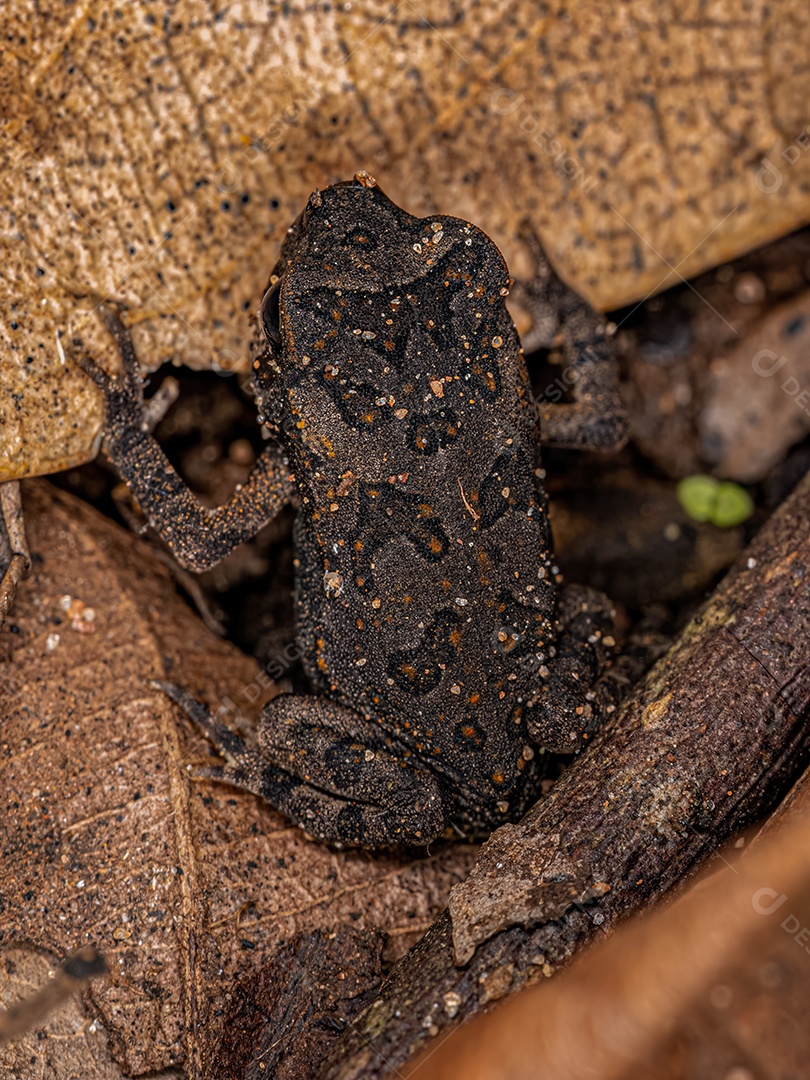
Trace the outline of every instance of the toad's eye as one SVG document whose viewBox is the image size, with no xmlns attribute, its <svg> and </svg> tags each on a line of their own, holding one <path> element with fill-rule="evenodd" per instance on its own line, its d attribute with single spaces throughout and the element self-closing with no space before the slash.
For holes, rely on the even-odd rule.
<svg viewBox="0 0 810 1080">
<path fill-rule="evenodd" d="M 262 326 L 267 339 L 273 344 L 279 344 L 281 340 L 280 325 L 280 309 L 279 302 L 281 281 L 280 280 L 265 293 L 262 300 L 259 313 Z"/>
<path fill-rule="evenodd" d="M 341 241 L 341 246 L 345 248 L 351 248 L 355 250 L 366 252 L 374 251 L 378 245 L 377 237 L 369 230 L 361 228 L 354 228 L 347 232 L 343 237 Z"/>
</svg>

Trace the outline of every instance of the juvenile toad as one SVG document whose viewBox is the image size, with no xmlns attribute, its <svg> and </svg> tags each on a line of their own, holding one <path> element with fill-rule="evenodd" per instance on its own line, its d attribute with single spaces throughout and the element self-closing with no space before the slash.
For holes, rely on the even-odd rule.
<svg viewBox="0 0 810 1080">
<path fill-rule="evenodd" d="M 505 303 L 510 283 L 503 258 L 489 237 L 464 220 L 437 215 L 418 220 L 396 207 L 367 174 L 314 194 L 286 240 L 259 313 L 266 341 L 254 364 L 258 405 L 273 436 L 249 480 L 226 506 L 210 512 L 197 503 L 146 430 L 138 365 L 127 330 L 110 309 L 104 316 L 122 351 L 124 375 L 110 379 L 89 359 L 83 365 L 107 395 L 107 452 L 179 562 L 194 570 L 205 569 L 259 529 L 289 501 L 296 501 L 296 604 L 298 639 L 312 694 L 279 696 L 263 710 L 255 751 L 179 687 L 163 687 L 205 730 L 228 760 L 218 776 L 265 798 L 313 835 L 331 842 L 372 846 L 428 842 L 451 825 L 463 835 L 479 835 L 519 813 L 537 796 L 539 750 L 576 750 L 598 722 L 598 701 L 590 689 L 598 671 L 610 605 L 587 589 L 558 590 L 538 454 L 540 411 L 547 443 L 609 447 L 622 441 L 623 425 L 616 413 L 615 375 L 594 313 L 543 264 L 540 300 L 555 310 L 578 395 L 574 404 L 539 407 L 532 395 L 522 351 Z"/>
</svg>

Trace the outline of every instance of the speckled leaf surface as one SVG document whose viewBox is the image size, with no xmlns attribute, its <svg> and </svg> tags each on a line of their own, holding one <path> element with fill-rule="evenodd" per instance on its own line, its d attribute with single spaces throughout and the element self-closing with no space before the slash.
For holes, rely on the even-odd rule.
<svg viewBox="0 0 810 1080">
<path fill-rule="evenodd" d="M 396 956 L 416 940 L 445 904 L 449 889 L 471 867 L 475 849 L 445 846 L 426 858 L 334 851 L 311 841 L 258 799 L 216 782 L 191 776 L 188 767 L 212 762 L 207 743 L 148 680 L 167 673 L 215 706 L 256 679 L 256 664 L 210 634 L 176 594 L 167 571 L 157 568 L 144 545 L 70 497 L 36 483 L 26 491 L 29 534 L 36 571 L 20 588 L 13 621 L 0 631 L 0 846 L 3 868 L 0 904 L 0 948 L 24 943 L 58 957 L 89 942 L 105 953 L 112 975 L 91 985 L 89 1018 L 101 1021 L 115 1061 L 134 1076 L 183 1064 L 187 1076 L 205 1076 L 211 1047 L 235 983 L 260 969 L 292 935 L 344 925 L 381 928 L 389 933 L 388 954 Z M 19 1080 L 42 1076 L 42 1061 L 37 1058 Z"/>
<path fill-rule="evenodd" d="M 109 8 L 85 0 L 41 10 L 30 0 L 12 0 L 4 9 L 4 53 L 0 70 L 0 293 L 0 479 L 46 472 L 90 458 L 98 445 L 102 406 L 94 390 L 61 361 L 59 342 L 78 334 L 103 363 L 117 362 L 92 312 L 104 297 L 126 305 L 146 369 L 169 359 L 230 370 L 245 367 L 250 333 L 248 313 L 256 308 L 281 239 L 312 189 L 368 168 L 396 202 L 414 214 L 445 212 L 471 218 L 496 238 L 517 277 L 531 274 L 531 260 L 517 238 L 521 221 L 531 220 L 564 277 L 602 309 L 636 300 L 810 220 L 806 45 L 810 11 L 800 0 L 642 3 L 624 7 L 500 2 L 478 6 L 451 2 L 283 5 L 252 0 L 218 9 L 205 2 L 136 2 Z"/>
</svg>

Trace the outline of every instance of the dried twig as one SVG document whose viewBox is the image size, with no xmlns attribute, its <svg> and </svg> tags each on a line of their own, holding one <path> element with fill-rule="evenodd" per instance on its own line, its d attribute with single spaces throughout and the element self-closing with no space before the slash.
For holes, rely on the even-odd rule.
<svg viewBox="0 0 810 1080">
<path fill-rule="evenodd" d="M 802 1075 L 806 1067 L 810 920 L 810 772 L 806 774 L 774 816 L 780 827 L 766 827 L 741 857 L 690 888 L 674 902 L 624 926 L 608 940 L 581 955 L 559 979 L 546 980 L 455 1032 L 432 1053 L 404 1070 L 420 1080 L 490 1080 L 496 1076 L 528 1080 L 634 1080 L 655 1076 L 732 1076 L 736 1070 L 723 1067 L 723 1057 L 746 1063 L 739 1075 L 774 1075 Z M 734 1008 L 723 1008 L 726 993 Z M 671 1067 L 674 1045 L 677 1065 Z"/>
</svg>

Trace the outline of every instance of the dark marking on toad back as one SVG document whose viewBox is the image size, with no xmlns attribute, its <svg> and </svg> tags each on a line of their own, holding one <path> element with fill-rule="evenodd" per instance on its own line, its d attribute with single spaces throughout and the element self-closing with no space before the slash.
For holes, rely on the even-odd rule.
<svg viewBox="0 0 810 1080">
<path fill-rule="evenodd" d="M 289 462 L 298 493 L 296 606 L 299 641 L 315 697 L 280 696 L 267 706 L 260 721 L 259 751 L 239 750 L 214 720 L 201 721 L 216 743 L 227 741 L 231 761 L 222 776 L 261 794 L 315 835 L 334 842 L 374 845 L 427 842 L 451 824 L 469 835 L 482 833 L 519 812 L 537 795 L 539 748 L 575 749 L 591 722 L 579 719 L 587 685 L 566 694 L 563 715 L 556 715 L 547 692 L 558 632 L 550 534 L 536 448 L 538 417 L 518 339 L 505 305 L 510 280 L 494 242 L 468 222 L 443 215 L 417 220 L 394 205 L 365 173 L 315 194 L 289 233 L 260 312 L 267 340 L 254 365 L 261 407 Z M 182 691 L 169 691 L 201 720 Z"/>
</svg>

